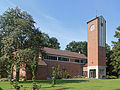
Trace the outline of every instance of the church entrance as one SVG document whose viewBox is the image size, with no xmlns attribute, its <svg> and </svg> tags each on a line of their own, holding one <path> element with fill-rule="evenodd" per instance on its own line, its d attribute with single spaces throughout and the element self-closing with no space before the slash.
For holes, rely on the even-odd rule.
<svg viewBox="0 0 120 90">
<path fill-rule="evenodd" d="M 90 78 L 96 78 L 96 69 L 90 69 L 90 74 L 89 72 L 90 76 L 89 74 Z"/>
</svg>

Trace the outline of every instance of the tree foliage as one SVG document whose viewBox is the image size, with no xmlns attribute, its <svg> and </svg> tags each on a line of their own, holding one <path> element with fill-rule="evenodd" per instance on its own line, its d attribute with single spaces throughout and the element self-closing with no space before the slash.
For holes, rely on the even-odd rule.
<svg viewBox="0 0 120 90">
<path fill-rule="evenodd" d="M 60 65 L 58 65 L 57 70 L 57 79 L 62 79 L 62 70 L 60 69 Z"/>
<path fill-rule="evenodd" d="M 111 65 L 113 65 L 113 72 L 115 72 L 117 76 L 120 76 L 120 25 L 115 32 L 115 33 L 114 37 L 117 38 L 118 41 L 114 42 L 116 41 L 112 41 L 113 45 L 112 52 L 113 50 L 113 55 L 112 53 L 111 58 L 112 60 Z"/>
<path fill-rule="evenodd" d="M 106 70 L 107 75 L 113 75 L 112 69 L 113 71 L 113 66 L 111 64 L 112 60 L 111 59 L 112 51 L 109 45 L 107 43 L 106 46 L 106 67 L 107 65 Z"/>
<path fill-rule="evenodd" d="M 48 35 L 48 34 L 43 33 L 42 36 L 43 34 L 43 39 L 45 47 L 57 49 L 60 49 L 60 44 L 57 39 L 58 38 L 52 37 L 50 38 Z"/>
<path fill-rule="evenodd" d="M 1 37 L 0 42 L 1 45 L 0 50 L 1 48 L 0 63 L 1 61 L 6 62 L 7 60 L 7 66 L 5 66 L 9 69 L 10 66 L 14 63 L 16 66 L 16 73 L 17 71 L 16 77 L 19 73 L 19 70 L 21 65 L 24 63 L 28 62 L 32 62 L 33 57 L 36 56 L 37 58 L 39 50 L 40 51 L 42 51 L 43 43 L 42 34 L 39 30 L 39 29 L 34 26 L 35 22 L 32 17 L 31 15 L 24 11 L 21 11 L 17 6 L 15 9 L 11 8 L 4 12 L 3 15 L 0 16 L 0 39 Z"/>
<path fill-rule="evenodd" d="M 33 59 L 33 62 L 31 66 L 33 78 L 32 76 L 32 79 L 34 83 L 36 79 L 36 73 L 37 75 L 36 71 L 37 73 L 37 61 L 35 56 Z"/>
<path fill-rule="evenodd" d="M 52 86 L 53 88 L 56 83 L 56 67 L 52 67 Z"/>
<path fill-rule="evenodd" d="M 66 46 L 66 50 L 74 52 L 79 52 L 87 56 L 87 42 L 85 41 L 81 42 L 83 41 L 75 42 L 77 41 L 73 41 L 71 42 Z"/>
</svg>

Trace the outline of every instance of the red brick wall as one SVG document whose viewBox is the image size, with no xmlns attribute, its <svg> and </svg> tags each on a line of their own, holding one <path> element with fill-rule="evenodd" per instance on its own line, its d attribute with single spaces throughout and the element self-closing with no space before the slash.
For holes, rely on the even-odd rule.
<svg viewBox="0 0 120 90">
<path fill-rule="evenodd" d="M 53 61 L 44 61 L 46 62 L 48 66 L 47 65 L 48 69 L 48 73 L 50 77 L 51 75 L 52 69 L 51 69 L 53 66 L 58 67 L 59 64 L 60 66 L 60 67 L 64 74 L 65 69 L 71 76 L 74 76 L 81 75 L 82 71 L 81 65 L 79 63 L 67 62 Z"/>
<path fill-rule="evenodd" d="M 51 77 L 52 75 L 52 67 L 55 66 L 53 67 L 58 67 L 59 64 L 60 66 L 61 71 L 62 69 L 63 77 L 64 75 L 66 70 L 68 73 L 69 74 L 73 77 L 73 76 L 82 75 L 82 68 L 80 64 L 78 63 L 72 63 L 74 62 L 70 63 L 72 62 L 67 62 L 53 61 L 47 61 L 46 59 L 45 63 L 48 65 L 46 66 L 38 66 L 37 77 L 38 80 L 45 79 L 47 79 L 47 77 Z M 29 71 L 29 74 L 27 74 L 27 79 L 31 80 L 32 79 L 32 75 Z"/>
<path fill-rule="evenodd" d="M 47 66 L 38 66 L 36 79 L 39 80 L 45 80 L 46 79 L 48 74 L 48 71 L 47 68 L 48 70 Z M 27 80 L 32 80 L 32 70 L 28 70 L 30 71 L 27 71 L 26 76 Z"/>
<path fill-rule="evenodd" d="M 37 78 L 35 79 L 40 80 L 45 80 L 46 79 L 48 74 L 48 70 L 47 66 L 38 66 L 37 73 Z"/>
<path fill-rule="evenodd" d="M 96 19 L 88 23 L 88 66 L 98 66 L 98 20 L 96 17 Z M 90 31 L 90 27 L 93 23 L 95 25 L 95 29 L 92 31 Z"/>
<path fill-rule="evenodd" d="M 99 56 L 99 60 L 98 64 L 101 66 L 106 66 L 106 54 L 105 47 L 100 47 L 99 45 L 99 54 L 98 52 Z"/>
</svg>

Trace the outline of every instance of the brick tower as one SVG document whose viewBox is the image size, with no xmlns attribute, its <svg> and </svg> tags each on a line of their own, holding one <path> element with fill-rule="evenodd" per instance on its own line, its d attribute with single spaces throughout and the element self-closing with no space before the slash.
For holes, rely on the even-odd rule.
<svg viewBox="0 0 120 90">
<path fill-rule="evenodd" d="M 105 48 L 106 44 L 105 46 L 106 40 L 106 23 L 105 19 L 101 16 L 97 17 L 94 19 L 88 22 L 87 21 L 88 36 L 88 78 L 97 78 L 97 79 L 101 78 L 105 78 L 106 74 L 106 53 Z"/>
</svg>

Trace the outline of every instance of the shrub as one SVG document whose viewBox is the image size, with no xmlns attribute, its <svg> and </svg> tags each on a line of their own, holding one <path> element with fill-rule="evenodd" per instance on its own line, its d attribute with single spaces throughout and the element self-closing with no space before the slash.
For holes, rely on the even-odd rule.
<svg viewBox="0 0 120 90">
<path fill-rule="evenodd" d="M 20 81 L 25 81 L 25 76 L 20 76 Z"/>
<path fill-rule="evenodd" d="M 9 79 L 7 78 L 1 78 L 0 81 L 9 81 Z"/>
<path fill-rule="evenodd" d="M 115 76 L 111 76 L 111 79 L 117 79 L 117 77 Z"/>
<path fill-rule="evenodd" d="M 86 78 L 84 76 L 82 77 L 81 75 L 77 75 L 77 78 Z"/>
<path fill-rule="evenodd" d="M 74 78 L 84 78 L 84 76 L 78 75 L 76 76 L 72 77 Z"/>
<path fill-rule="evenodd" d="M 109 79 L 109 75 L 106 75 L 106 79 Z"/>
<path fill-rule="evenodd" d="M 62 79 L 62 72 L 60 68 L 60 65 L 58 65 L 57 72 L 57 79 Z"/>
<path fill-rule="evenodd" d="M 11 82 L 11 86 L 12 84 L 13 86 L 16 90 L 20 90 L 21 89 L 19 88 L 24 86 L 20 86 L 19 87 L 18 82 L 14 81 L 16 82 Z"/>
<path fill-rule="evenodd" d="M 109 79 L 117 79 L 117 77 L 115 76 L 111 76 L 107 75 L 106 78 Z"/>
<path fill-rule="evenodd" d="M 34 82 L 33 83 L 33 90 L 40 90 L 41 86 L 40 84 L 40 86 L 36 84 L 38 83 Z"/>
<path fill-rule="evenodd" d="M 65 78 L 66 76 L 66 80 L 67 79 L 71 77 L 70 74 L 66 74 Z"/>
<path fill-rule="evenodd" d="M 54 67 L 52 67 L 52 86 L 53 88 L 56 83 L 56 68 Z"/>
<path fill-rule="evenodd" d="M 69 75 L 67 71 L 65 71 L 65 76 L 63 76 L 67 79 L 71 77 L 70 73 Z"/>
</svg>

